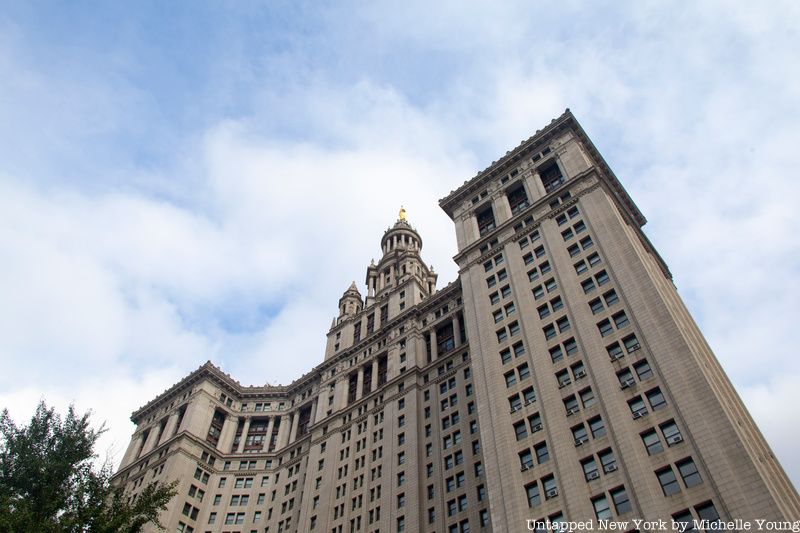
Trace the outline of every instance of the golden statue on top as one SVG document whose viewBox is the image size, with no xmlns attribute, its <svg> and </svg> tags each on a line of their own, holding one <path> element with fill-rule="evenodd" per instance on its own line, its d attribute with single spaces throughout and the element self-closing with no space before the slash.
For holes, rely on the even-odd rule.
<svg viewBox="0 0 800 533">
<path fill-rule="evenodd" d="M 402 221 L 406 221 L 406 210 L 401 206 L 399 213 L 399 220 Z"/>
</svg>

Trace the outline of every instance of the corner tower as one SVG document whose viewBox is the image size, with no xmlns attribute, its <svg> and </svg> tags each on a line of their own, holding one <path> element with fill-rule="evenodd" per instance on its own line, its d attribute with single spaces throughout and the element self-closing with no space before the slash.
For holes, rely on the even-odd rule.
<svg viewBox="0 0 800 533">
<path fill-rule="evenodd" d="M 416 229 L 408 222 L 405 209 L 401 208 L 396 222 L 384 232 L 380 242 L 382 256 L 376 265 L 374 258 L 367 268 L 366 277 L 367 294 L 363 301 L 354 281 L 339 301 L 339 316 L 334 319 L 328 335 L 325 360 L 380 330 L 383 325 L 396 316 L 435 293 L 438 275 L 421 257 L 423 241 Z"/>
</svg>

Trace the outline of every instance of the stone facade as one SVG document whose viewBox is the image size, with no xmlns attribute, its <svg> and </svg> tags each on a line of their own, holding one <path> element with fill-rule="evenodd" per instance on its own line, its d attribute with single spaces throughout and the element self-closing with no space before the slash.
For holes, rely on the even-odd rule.
<svg viewBox="0 0 800 533">
<path fill-rule="evenodd" d="M 642 231 L 645 219 L 569 111 L 439 202 L 457 229 L 459 279 L 437 291 L 437 275 L 421 260 L 422 238 L 402 216 L 381 238 L 382 259 L 367 268 L 365 297 L 354 282 L 340 300 L 321 365 L 287 386 L 244 387 L 208 362 L 133 414 L 137 428 L 114 481 L 127 486 L 132 498 L 151 481 L 179 479 L 178 494 L 161 518 L 169 532 L 406 532 L 526 531 L 530 520 L 585 520 L 800 519 L 800 499 L 677 294 L 668 269 Z"/>
</svg>

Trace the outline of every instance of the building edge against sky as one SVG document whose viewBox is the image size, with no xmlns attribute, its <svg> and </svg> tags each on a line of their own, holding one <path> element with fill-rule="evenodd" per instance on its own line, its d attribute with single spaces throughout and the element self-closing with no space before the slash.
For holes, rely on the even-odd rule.
<svg viewBox="0 0 800 533">
<path fill-rule="evenodd" d="M 367 266 L 365 296 L 354 282 L 341 297 L 321 364 L 287 386 L 243 386 L 208 362 L 131 415 L 137 426 L 114 481 L 126 485 L 132 498 L 150 481 L 179 479 L 178 493 L 161 519 L 170 531 L 289 531 L 444 532 L 525 530 L 527 519 L 573 520 L 600 519 L 800 519 L 800 499 L 676 292 L 668 268 L 641 230 L 644 218 L 572 114 L 568 111 L 440 201 L 456 228 L 458 279 L 437 291 L 437 275 L 422 261 L 422 238 L 403 215 L 381 238 L 382 259 Z"/>
</svg>

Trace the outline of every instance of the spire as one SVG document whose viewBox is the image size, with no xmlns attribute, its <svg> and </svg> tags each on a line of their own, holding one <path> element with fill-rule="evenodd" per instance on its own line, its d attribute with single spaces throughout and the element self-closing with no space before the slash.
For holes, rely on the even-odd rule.
<svg viewBox="0 0 800 533">
<path fill-rule="evenodd" d="M 362 307 L 362 298 L 359 290 L 354 280 L 339 300 L 339 305 L 340 317 L 347 315 L 354 315 L 360 311 Z"/>
</svg>

